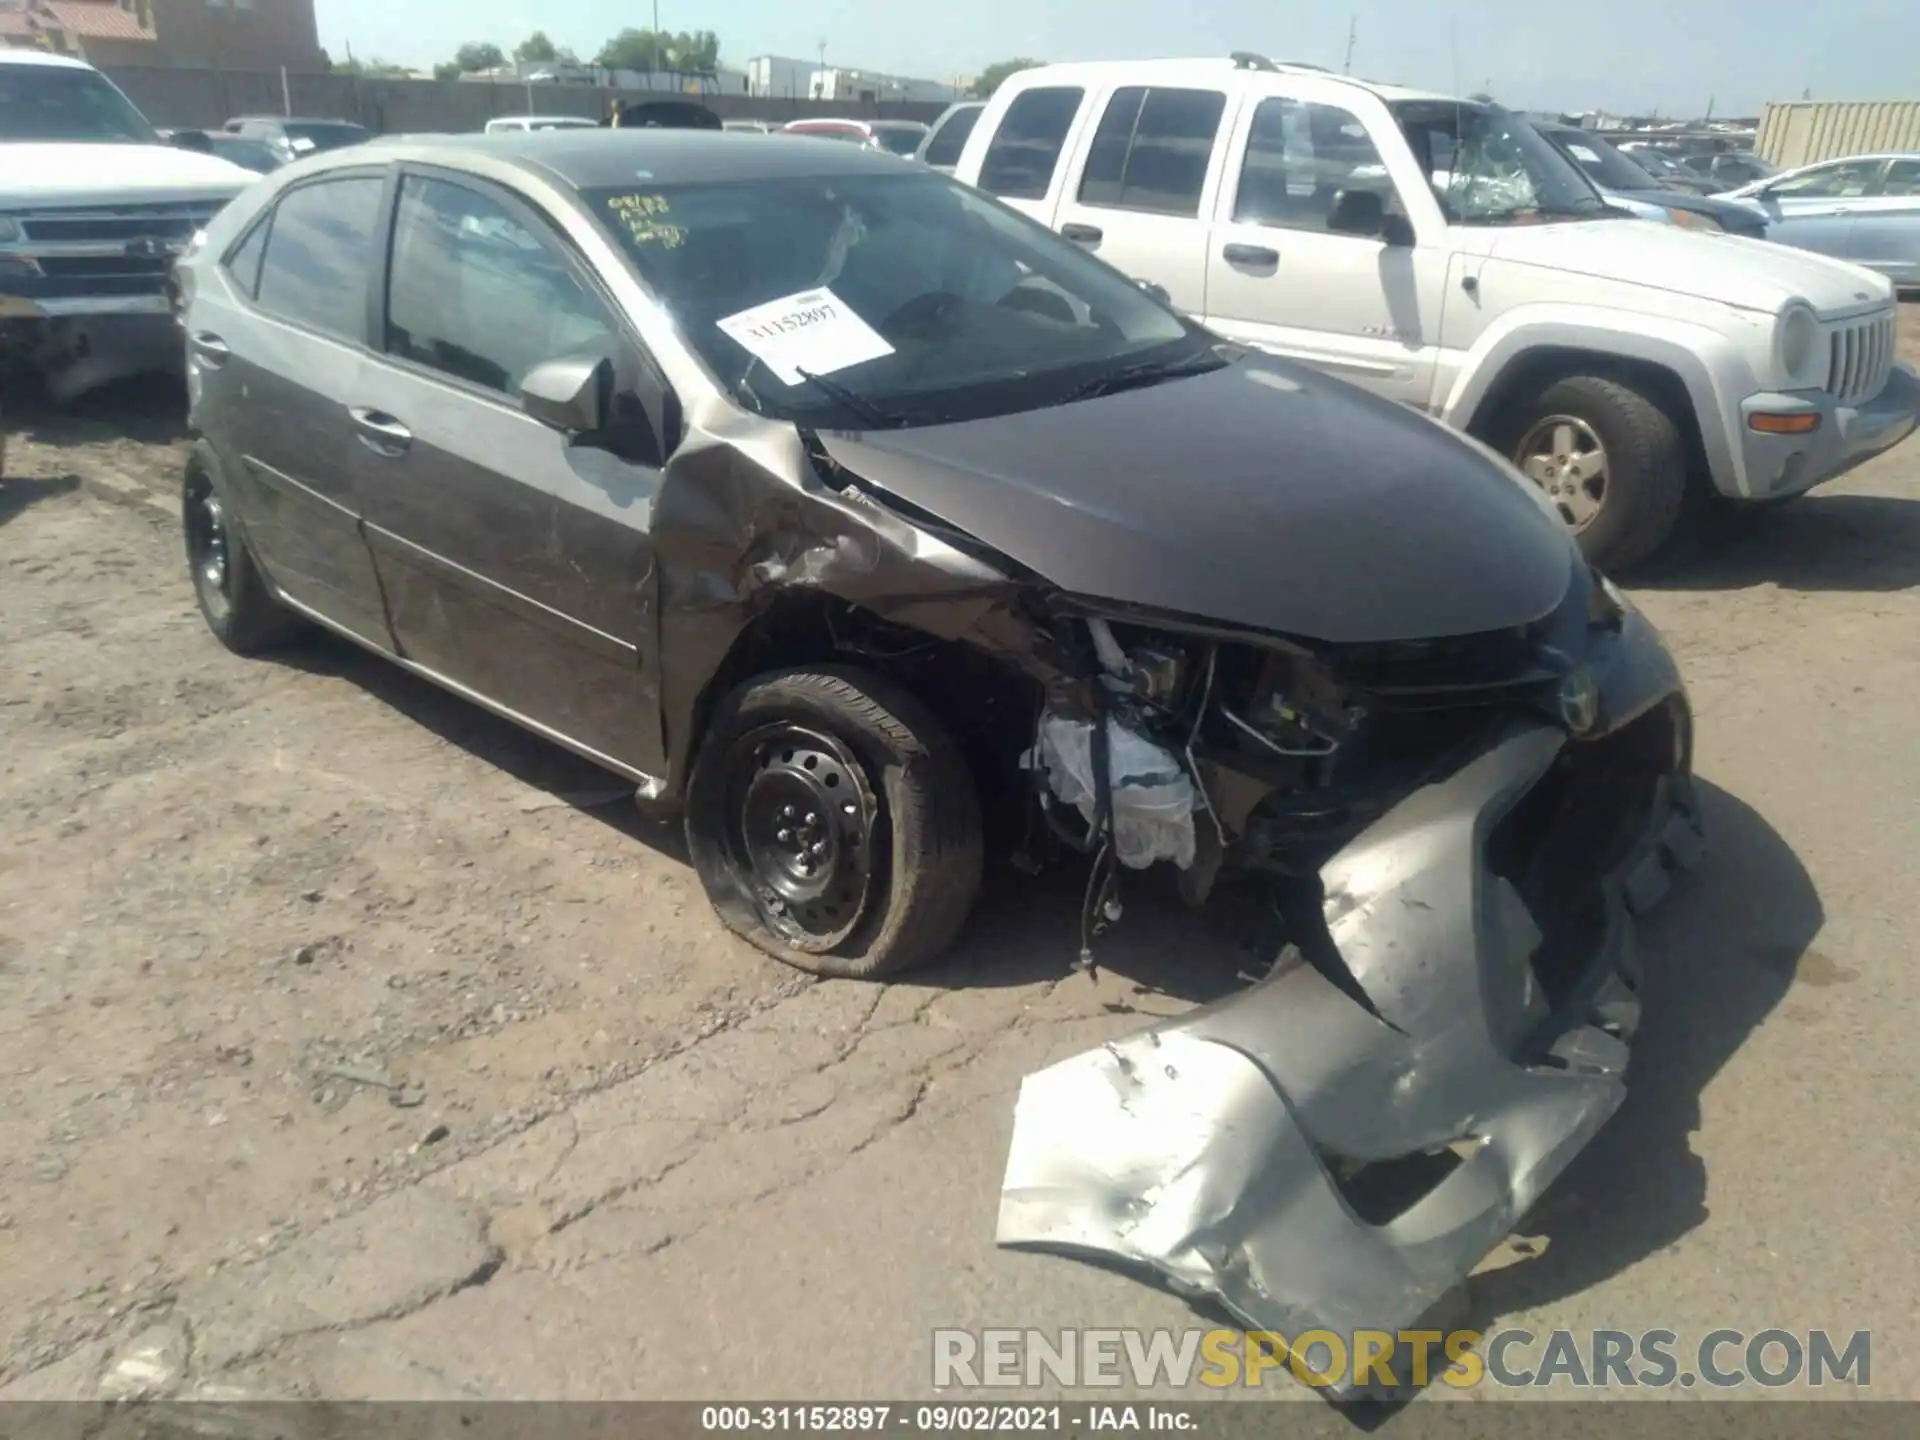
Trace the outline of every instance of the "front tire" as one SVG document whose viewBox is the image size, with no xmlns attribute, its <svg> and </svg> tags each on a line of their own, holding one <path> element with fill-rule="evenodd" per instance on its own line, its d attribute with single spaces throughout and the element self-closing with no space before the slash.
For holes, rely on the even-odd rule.
<svg viewBox="0 0 1920 1440">
<path fill-rule="evenodd" d="M 256 656 L 298 637 L 306 625 L 275 598 L 228 514 L 224 500 L 213 480 L 217 462 L 201 441 L 189 455 L 182 490 L 182 522 L 185 550 L 198 606 L 210 631 L 230 650 L 242 656 Z"/>
<path fill-rule="evenodd" d="M 956 939 L 978 890 L 982 864 L 981 820 L 971 774 L 955 742 L 929 710 L 900 686 L 869 672 L 842 666 L 772 672 L 746 681 L 721 702 L 704 736 L 689 782 L 684 826 L 692 863 L 712 904 L 728 927 L 768 953 L 815 974 L 872 979 L 930 961 Z"/>
<path fill-rule="evenodd" d="M 1628 383 L 1599 375 L 1579 374 L 1558 378 L 1508 410 L 1498 446 L 1531 482 L 1540 487 L 1565 521 L 1588 559 L 1605 571 L 1624 569 L 1651 556 L 1670 539 L 1682 518 L 1687 490 L 1687 458 L 1684 437 L 1673 416 L 1656 400 Z"/>
</svg>

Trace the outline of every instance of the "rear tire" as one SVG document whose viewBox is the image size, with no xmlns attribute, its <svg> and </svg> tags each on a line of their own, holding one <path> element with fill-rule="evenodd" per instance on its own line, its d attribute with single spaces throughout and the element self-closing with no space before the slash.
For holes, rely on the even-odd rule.
<svg viewBox="0 0 1920 1440">
<path fill-rule="evenodd" d="M 1680 426 L 1662 404 L 1627 382 L 1592 374 L 1577 374 L 1557 379 L 1508 408 L 1495 443 L 1532 482 L 1541 487 L 1569 525 L 1587 559 L 1605 571 L 1623 570 L 1651 556 L 1671 538 L 1682 517 L 1687 494 L 1687 449 Z"/>
<path fill-rule="evenodd" d="M 184 545 L 197 602 L 209 630 L 233 653 L 252 657 L 297 639 L 306 629 L 306 622 L 276 600 L 227 512 L 226 501 L 214 479 L 219 461 L 202 441 L 189 454 L 182 489 L 182 521 Z"/>
<path fill-rule="evenodd" d="M 872 979 L 930 961 L 955 940 L 977 893 L 982 867 L 981 819 L 972 776 L 955 742 L 929 710 L 905 689 L 878 675 L 853 668 L 821 667 L 769 673 L 744 682 L 721 702 L 702 741 L 689 782 L 684 825 L 692 863 L 712 904 L 728 927 L 768 953 L 815 974 Z"/>
</svg>

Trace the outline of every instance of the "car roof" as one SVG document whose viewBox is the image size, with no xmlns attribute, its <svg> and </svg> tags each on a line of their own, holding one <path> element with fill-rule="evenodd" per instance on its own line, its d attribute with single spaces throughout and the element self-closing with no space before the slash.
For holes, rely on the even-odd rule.
<svg viewBox="0 0 1920 1440">
<path fill-rule="evenodd" d="M 0 64 L 86 70 L 95 70 L 93 66 L 81 60 L 34 49 L 0 47 Z"/>
<path fill-rule="evenodd" d="M 482 134 L 385 136 L 345 151 L 330 152 L 338 165 L 374 164 L 381 156 L 459 167 L 463 161 L 503 163 L 578 190 L 646 184 L 749 181 L 820 175 L 901 175 L 897 158 L 837 142 L 772 146 L 752 133 L 691 129 L 598 127 Z"/>
<path fill-rule="evenodd" d="M 1258 82 L 1279 75 L 1320 79 L 1370 93 L 1387 102 L 1410 100 L 1456 103 L 1458 97 L 1333 73 L 1316 66 L 1285 62 L 1265 62 L 1270 68 L 1242 64 L 1229 56 L 1143 60 L 1065 62 L 1017 72 L 1007 83 L 1023 87 L 1069 83 L 1075 80 L 1085 83 L 1137 77 L 1143 84 L 1151 82 L 1214 86 L 1239 82 L 1258 89 Z"/>
</svg>

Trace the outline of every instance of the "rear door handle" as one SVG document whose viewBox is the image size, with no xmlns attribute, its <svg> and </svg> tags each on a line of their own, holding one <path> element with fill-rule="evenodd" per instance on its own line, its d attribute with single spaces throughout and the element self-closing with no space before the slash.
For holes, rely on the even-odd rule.
<svg viewBox="0 0 1920 1440">
<path fill-rule="evenodd" d="M 1096 244 L 1103 239 L 1102 228 L 1075 222 L 1062 225 L 1060 232 L 1062 237 L 1077 243 Z"/>
<path fill-rule="evenodd" d="M 193 351 L 211 368 L 217 369 L 230 358 L 231 352 L 227 344 L 218 336 L 210 332 L 202 332 L 192 334 L 190 342 Z"/>
<path fill-rule="evenodd" d="M 410 446 L 413 437 L 409 429 L 394 417 L 382 411 L 360 407 L 352 407 L 349 412 L 357 434 L 363 444 L 376 453 L 391 458 L 404 454 Z"/>
<path fill-rule="evenodd" d="M 1232 264 L 1254 266 L 1273 266 L 1278 264 L 1280 259 L 1279 252 L 1272 248 L 1231 242 L 1222 249 L 1222 258 Z"/>
</svg>

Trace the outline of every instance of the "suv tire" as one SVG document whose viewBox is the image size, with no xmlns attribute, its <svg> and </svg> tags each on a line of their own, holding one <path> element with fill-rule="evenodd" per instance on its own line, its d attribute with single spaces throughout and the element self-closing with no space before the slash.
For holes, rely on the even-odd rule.
<svg viewBox="0 0 1920 1440">
<path fill-rule="evenodd" d="M 1586 557 L 1605 571 L 1625 569 L 1647 558 L 1664 545 L 1681 521 L 1687 492 L 1686 446 L 1680 427 L 1662 404 L 1630 383 L 1593 373 L 1562 376 L 1511 405 L 1505 413 L 1495 445 L 1531 480 L 1542 487 L 1570 525 Z"/>
<path fill-rule="evenodd" d="M 768 673 L 745 681 L 722 700 L 701 743 L 688 784 L 685 831 L 692 864 L 722 921 L 745 939 L 790 964 L 817 974 L 871 979 L 926 962 L 948 947 L 958 934 L 979 888 L 982 864 L 981 818 L 971 773 L 955 741 L 922 702 L 888 679 L 856 668 L 824 666 Z"/>
</svg>

